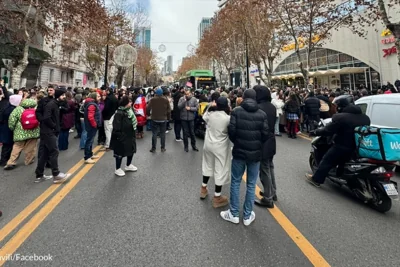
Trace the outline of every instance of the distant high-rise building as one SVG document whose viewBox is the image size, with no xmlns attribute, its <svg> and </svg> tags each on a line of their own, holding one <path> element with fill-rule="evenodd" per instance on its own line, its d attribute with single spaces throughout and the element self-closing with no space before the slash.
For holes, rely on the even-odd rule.
<svg viewBox="0 0 400 267">
<path fill-rule="evenodd" d="M 168 74 L 168 65 L 166 60 L 164 63 L 165 76 L 166 75 Z"/>
<path fill-rule="evenodd" d="M 142 27 L 138 29 L 138 34 L 136 37 L 136 44 L 139 46 L 144 46 L 148 48 L 151 48 L 151 28 Z"/>
<path fill-rule="evenodd" d="M 218 0 L 219 4 L 218 3 L 218 7 L 222 8 L 228 1 L 229 0 Z"/>
<path fill-rule="evenodd" d="M 198 37 L 199 41 L 200 41 L 203 35 L 205 30 L 209 27 L 210 27 L 211 23 L 211 18 L 202 18 L 202 20 L 200 24 L 199 23 L 198 32 Z"/>
<path fill-rule="evenodd" d="M 167 66 L 166 70 L 168 74 L 172 74 L 173 72 L 173 59 L 172 55 L 169 55 L 167 58 Z"/>
</svg>

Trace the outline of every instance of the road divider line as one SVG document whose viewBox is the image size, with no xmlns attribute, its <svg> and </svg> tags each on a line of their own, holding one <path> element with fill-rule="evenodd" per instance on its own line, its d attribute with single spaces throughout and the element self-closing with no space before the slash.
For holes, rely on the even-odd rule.
<svg viewBox="0 0 400 267">
<path fill-rule="evenodd" d="M 28 217 L 47 199 L 63 184 L 52 184 L 49 188 L 38 197 L 34 200 L 23 210 L 8 223 L 0 230 L 0 243 L 13 231 Z M 84 163 L 84 160 L 82 159 L 70 169 L 67 173 L 71 173 L 72 176 L 77 170 L 79 170 Z M 101 146 L 97 146 L 92 152 L 96 153 L 100 150 Z"/>
<path fill-rule="evenodd" d="M 42 208 L 20 229 L 0 250 L 0 266 L 3 266 L 7 259 L 7 255 L 12 255 L 38 227 L 57 206 L 72 190 L 83 178 L 96 164 L 90 164 L 82 168 L 70 181 L 65 184 L 65 186 L 50 199 L 48 203 Z M 98 155 L 100 160 L 105 153 L 106 152 L 100 152 Z"/>
<path fill-rule="evenodd" d="M 274 209 L 267 209 L 274 218 L 283 229 L 298 247 L 302 252 L 314 266 L 319 267 L 326 267 L 331 266 L 324 258 L 315 248 L 293 224 L 279 208 L 275 205 Z M 256 194 L 257 198 L 261 199 L 260 191 L 261 191 L 260 187 L 256 184 Z M 244 174 L 243 179 L 246 183 L 246 174 Z"/>
</svg>

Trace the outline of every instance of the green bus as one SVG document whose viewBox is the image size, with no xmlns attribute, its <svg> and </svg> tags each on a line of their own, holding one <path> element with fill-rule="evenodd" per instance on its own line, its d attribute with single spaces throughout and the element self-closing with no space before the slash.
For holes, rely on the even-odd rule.
<svg viewBox="0 0 400 267">
<path fill-rule="evenodd" d="M 185 87 L 190 87 L 194 89 L 197 89 L 206 88 L 206 86 L 216 88 L 217 86 L 217 82 L 215 76 L 214 76 L 212 71 L 208 70 L 191 70 L 186 73 L 186 77 L 182 77 L 179 81 L 179 85 Z"/>
</svg>

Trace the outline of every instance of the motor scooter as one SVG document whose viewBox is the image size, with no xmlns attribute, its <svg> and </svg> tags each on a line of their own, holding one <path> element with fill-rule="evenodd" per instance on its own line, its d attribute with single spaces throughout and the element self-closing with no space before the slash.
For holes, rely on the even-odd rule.
<svg viewBox="0 0 400 267">
<path fill-rule="evenodd" d="M 352 159 L 339 166 L 334 167 L 329 173 L 327 178 L 334 183 L 340 186 L 345 186 L 351 190 L 355 196 L 378 211 L 383 213 L 389 211 L 392 205 L 392 200 L 398 200 L 398 193 L 397 182 L 390 180 L 394 176 L 395 162 L 380 161 L 366 158 L 360 158 L 354 153 Z M 324 155 L 329 149 L 333 145 L 332 141 L 332 137 L 320 136 L 316 136 L 311 143 L 312 147 L 309 159 L 309 164 L 313 173 L 317 170 L 318 166 Z M 321 120 L 318 125 L 319 128 L 324 127 L 331 122 L 331 119 Z"/>
</svg>

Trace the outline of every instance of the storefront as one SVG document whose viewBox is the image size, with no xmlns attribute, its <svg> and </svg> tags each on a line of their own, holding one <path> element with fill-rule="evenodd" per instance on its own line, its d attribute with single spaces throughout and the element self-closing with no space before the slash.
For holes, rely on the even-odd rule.
<svg viewBox="0 0 400 267">
<path fill-rule="evenodd" d="M 332 33 L 331 39 L 324 42 L 320 48 L 316 48 L 311 54 L 310 71 L 310 82 L 318 87 L 334 89 L 339 88 L 359 88 L 362 84 L 366 87 L 375 89 L 379 86 L 388 82 L 393 83 L 400 78 L 400 68 L 398 64 L 396 47 L 394 45 L 395 40 L 390 31 L 386 30 L 382 24 L 379 24 L 375 27 L 370 27 L 365 38 L 361 37 L 354 33 L 348 28 L 342 28 Z M 299 60 L 293 49 L 288 49 L 274 64 L 275 67 L 273 77 L 275 83 L 282 86 L 287 85 L 303 87 L 306 86 L 298 65 Z M 301 60 L 305 65 L 306 55 L 305 51 L 301 51 Z M 254 78 L 252 84 L 258 83 Z"/>
</svg>

